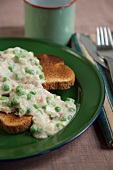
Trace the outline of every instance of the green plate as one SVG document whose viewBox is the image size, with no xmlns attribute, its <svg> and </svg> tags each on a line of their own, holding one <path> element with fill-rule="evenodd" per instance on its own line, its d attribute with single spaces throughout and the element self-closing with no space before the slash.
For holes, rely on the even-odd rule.
<svg viewBox="0 0 113 170">
<path fill-rule="evenodd" d="M 0 161 L 21 159 L 31 157 L 49 152 L 50 151 L 62 146 L 67 143 L 71 141 L 81 134 L 92 124 L 99 114 L 103 105 L 105 93 L 104 92 L 104 86 L 103 81 L 98 71 L 94 65 L 89 61 L 85 58 L 81 56 L 76 52 L 67 47 L 45 41 L 31 39 L 23 38 L 0 38 L 0 50 L 4 50 L 8 48 L 18 46 L 27 50 L 33 51 L 35 53 L 40 53 L 51 54 L 56 55 L 60 57 L 64 60 L 65 64 L 72 68 L 76 76 L 76 80 L 75 85 L 68 90 L 64 90 L 52 91 L 55 93 L 61 95 L 62 99 L 65 99 L 66 97 L 70 97 L 74 98 L 78 107 L 78 112 L 76 116 L 68 126 L 56 134 L 46 139 L 36 139 L 32 137 L 28 131 L 21 134 L 14 135 L 10 135 L 5 132 L 1 130 L 0 133 Z"/>
</svg>

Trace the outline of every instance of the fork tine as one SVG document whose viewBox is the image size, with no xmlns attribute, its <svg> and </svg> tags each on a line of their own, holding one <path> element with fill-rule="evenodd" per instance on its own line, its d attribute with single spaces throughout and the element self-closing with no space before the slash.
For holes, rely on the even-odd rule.
<svg viewBox="0 0 113 170">
<path fill-rule="evenodd" d="M 97 37 L 96 35 L 97 39 L 97 46 L 100 46 L 101 45 L 100 41 L 100 37 L 99 28 L 97 26 L 96 33 Z"/>
<path fill-rule="evenodd" d="M 103 45 L 105 45 L 104 40 L 104 34 L 103 29 L 104 28 L 100 27 L 100 31 L 101 39 L 101 45 L 105 46 Z"/>
<path fill-rule="evenodd" d="M 113 49 L 113 40 L 110 28 L 108 28 L 108 33 L 110 41 L 110 43 Z"/>
<path fill-rule="evenodd" d="M 104 29 L 104 36 L 105 40 L 104 38 L 105 42 L 105 45 L 108 46 L 109 45 L 108 36 L 107 30 L 105 26 Z"/>
<path fill-rule="evenodd" d="M 110 28 L 102 27 L 97 27 L 96 32 L 97 37 L 96 35 L 97 39 L 97 49 L 106 49 L 107 48 L 108 49 L 113 48 L 113 39 L 112 34 Z"/>
</svg>

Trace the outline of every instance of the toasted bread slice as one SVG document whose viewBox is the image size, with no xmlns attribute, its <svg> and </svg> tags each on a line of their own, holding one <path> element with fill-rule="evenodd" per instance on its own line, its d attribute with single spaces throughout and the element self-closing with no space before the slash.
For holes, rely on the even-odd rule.
<svg viewBox="0 0 113 170">
<path fill-rule="evenodd" d="M 42 65 L 45 77 L 45 82 L 43 83 L 43 87 L 48 90 L 54 90 L 59 89 L 61 90 L 68 89 L 72 86 L 74 85 L 75 79 L 75 75 L 71 68 L 70 68 L 64 64 L 64 61 L 60 58 L 56 56 L 44 54 L 36 54 L 38 55 L 34 55 L 40 60 L 40 64 Z"/>
<path fill-rule="evenodd" d="M 67 89 L 74 85 L 75 79 L 75 75 L 73 71 L 67 66 L 65 65 L 63 60 L 60 58 L 56 56 L 43 54 L 39 55 L 40 54 L 36 55 L 40 61 L 40 63 L 43 67 L 43 69 L 45 76 L 46 80 L 44 84 L 43 85 L 44 88 L 48 90 L 59 89 Z M 32 122 L 32 116 L 25 115 L 25 116 L 20 117 L 11 113 L 7 114 L 0 112 L 0 128 L 4 130 L 10 134 L 14 134 L 21 133 L 29 129 Z"/>
<path fill-rule="evenodd" d="M 43 87 L 48 90 L 54 90 L 58 89 L 62 90 L 67 89 L 74 85 L 75 79 L 74 73 L 72 71 L 68 66 L 64 65 L 60 66 L 62 65 L 55 65 L 54 67 L 52 66 L 43 66 L 43 70 L 45 75 L 46 82 L 44 84 L 43 82 Z"/>
<path fill-rule="evenodd" d="M 20 117 L 19 116 L 12 113 L 7 114 L 0 112 L 0 129 L 2 129 L 9 133 L 10 134 L 14 134 L 21 133 L 29 129 L 30 126 L 32 122 L 32 116 L 28 115 L 27 115 Z"/>
<path fill-rule="evenodd" d="M 40 63 L 42 66 L 45 65 L 52 65 L 50 64 L 54 65 L 53 64 L 55 65 L 59 65 L 60 64 L 64 65 L 64 61 L 59 57 L 54 55 L 44 54 L 36 54 L 35 56 L 39 59 Z"/>
</svg>

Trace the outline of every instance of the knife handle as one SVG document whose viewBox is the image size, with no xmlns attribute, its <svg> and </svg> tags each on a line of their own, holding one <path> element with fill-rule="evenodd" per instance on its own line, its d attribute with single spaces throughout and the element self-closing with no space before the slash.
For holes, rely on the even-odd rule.
<svg viewBox="0 0 113 170">
<path fill-rule="evenodd" d="M 112 58 L 105 56 L 107 57 L 104 56 L 105 59 L 109 68 L 110 73 L 112 81 L 113 84 L 113 59 L 110 59 Z"/>
</svg>

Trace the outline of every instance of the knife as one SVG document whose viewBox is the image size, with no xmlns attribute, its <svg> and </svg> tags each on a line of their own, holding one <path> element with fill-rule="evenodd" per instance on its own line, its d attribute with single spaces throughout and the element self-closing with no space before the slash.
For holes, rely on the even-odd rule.
<svg viewBox="0 0 113 170">
<path fill-rule="evenodd" d="M 96 62 L 97 62 L 102 66 L 108 69 L 107 64 L 106 66 L 105 62 L 101 61 L 101 60 L 97 54 L 96 46 L 94 44 L 91 40 L 91 39 L 86 36 L 87 35 L 80 34 L 80 40 L 86 49 L 87 49 L 89 53 Z"/>
</svg>

